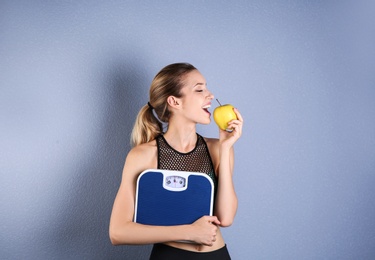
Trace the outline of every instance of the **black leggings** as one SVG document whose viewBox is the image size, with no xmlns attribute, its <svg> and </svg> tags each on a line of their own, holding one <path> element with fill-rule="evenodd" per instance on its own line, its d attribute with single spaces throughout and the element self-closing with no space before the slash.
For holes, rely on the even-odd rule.
<svg viewBox="0 0 375 260">
<path fill-rule="evenodd" d="M 194 252 L 173 247 L 163 244 L 154 244 L 150 257 L 150 260 L 193 260 L 229 260 L 231 259 L 228 251 L 226 245 L 220 249 L 210 252 Z"/>
</svg>

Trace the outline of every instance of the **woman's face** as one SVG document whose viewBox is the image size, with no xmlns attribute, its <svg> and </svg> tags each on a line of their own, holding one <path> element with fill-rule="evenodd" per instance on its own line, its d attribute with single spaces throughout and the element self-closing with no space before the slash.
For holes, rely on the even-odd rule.
<svg viewBox="0 0 375 260">
<path fill-rule="evenodd" d="M 205 79 L 201 73 L 197 69 L 188 73 L 183 81 L 184 86 L 181 91 L 182 95 L 181 102 L 182 100 L 182 114 L 188 119 L 196 123 L 209 124 L 211 120 L 210 118 L 211 114 L 207 109 L 210 108 L 212 99 L 214 98 L 213 94 L 207 89 L 207 84 Z"/>
</svg>

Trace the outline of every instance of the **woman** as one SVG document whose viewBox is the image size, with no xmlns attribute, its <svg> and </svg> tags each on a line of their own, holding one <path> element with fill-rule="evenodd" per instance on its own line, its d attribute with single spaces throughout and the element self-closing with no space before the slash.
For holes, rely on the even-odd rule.
<svg viewBox="0 0 375 260">
<path fill-rule="evenodd" d="M 189 259 L 230 259 L 225 243 L 219 228 L 230 226 L 234 219 L 237 208 L 237 199 L 232 179 L 234 163 L 233 145 L 241 135 L 243 120 L 241 114 L 234 108 L 238 120 L 233 120 L 227 125 L 234 130 L 230 132 L 220 130 L 219 139 L 204 138 L 196 133 L 196 124 L 209 124 L 211 120 L 208 109 L 214 96 L 207 88 L 206 80 L 195 67 L 186 63 L 175 63 L 165 67 L 156 75 L 151 85 L 149 102 L 139 112 L 131 136 L 133 147 L 127 156 L 124 167 L 121 184 L 113 206 L 109 230 L 111 242 L 115 245 L 126 244 L 154 244 L 150 259 Z M 204 216 L 189 225 L 167 226 L 153 226 L 140 224 L 133 222 L 135 198 L 136 180 L 139 174 L 145 169 L 161 169 L 203 172 L 208 174 L 213 180 L 215 184 L 215 201 L 214 216 Z M 167 123 L 167 129 L 164 133 L 162 121 Z"/>
</svg>

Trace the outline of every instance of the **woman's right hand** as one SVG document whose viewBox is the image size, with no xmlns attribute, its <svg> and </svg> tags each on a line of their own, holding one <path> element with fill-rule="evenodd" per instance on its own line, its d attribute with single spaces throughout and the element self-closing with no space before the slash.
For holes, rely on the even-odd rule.
<svg viewBox="0 0 375 260">
<path fill-rule="evenodd" d="M 192 224 L 190 225 L 193 229 L 191 234 L 193 235 L 192 240 L 197 243 L 209 246 L 212 246 L 213 244 L 216 240 L 217 231 L 218 227 L 216 226 L 220 224 L 220 222 L 216 216 L 203 216 Z"/>
</svg>

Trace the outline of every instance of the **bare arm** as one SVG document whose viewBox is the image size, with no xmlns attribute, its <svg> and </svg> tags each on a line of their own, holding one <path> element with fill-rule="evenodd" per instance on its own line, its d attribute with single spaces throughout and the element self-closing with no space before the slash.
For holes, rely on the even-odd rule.
<svg viewBox="0 0 375 260">
<path fill-rule="evenodd" d="M 135 186 L 137 177 L 143 170 L 154 167 L 153 159 L 155 154 L 150 147 L 144 146 L 134 148 L 128 155 L 125 164 L 121 184 L 114 202 L 110 221 L 109 234 L 112 244 L 116 245 L 125 244 L 147 244 L 174 241 L 191 241 L 199 244 L 212 245 L 216 235 L 217 227 L 209 222 L 220 224 L 216 217 L 205 216 L 190 225 L 170 226 L 153 226 L 140 224 L 133 222 L 135 195 Z M 144 165 L 141 167 L 138 165 Z"/>
</svg>

